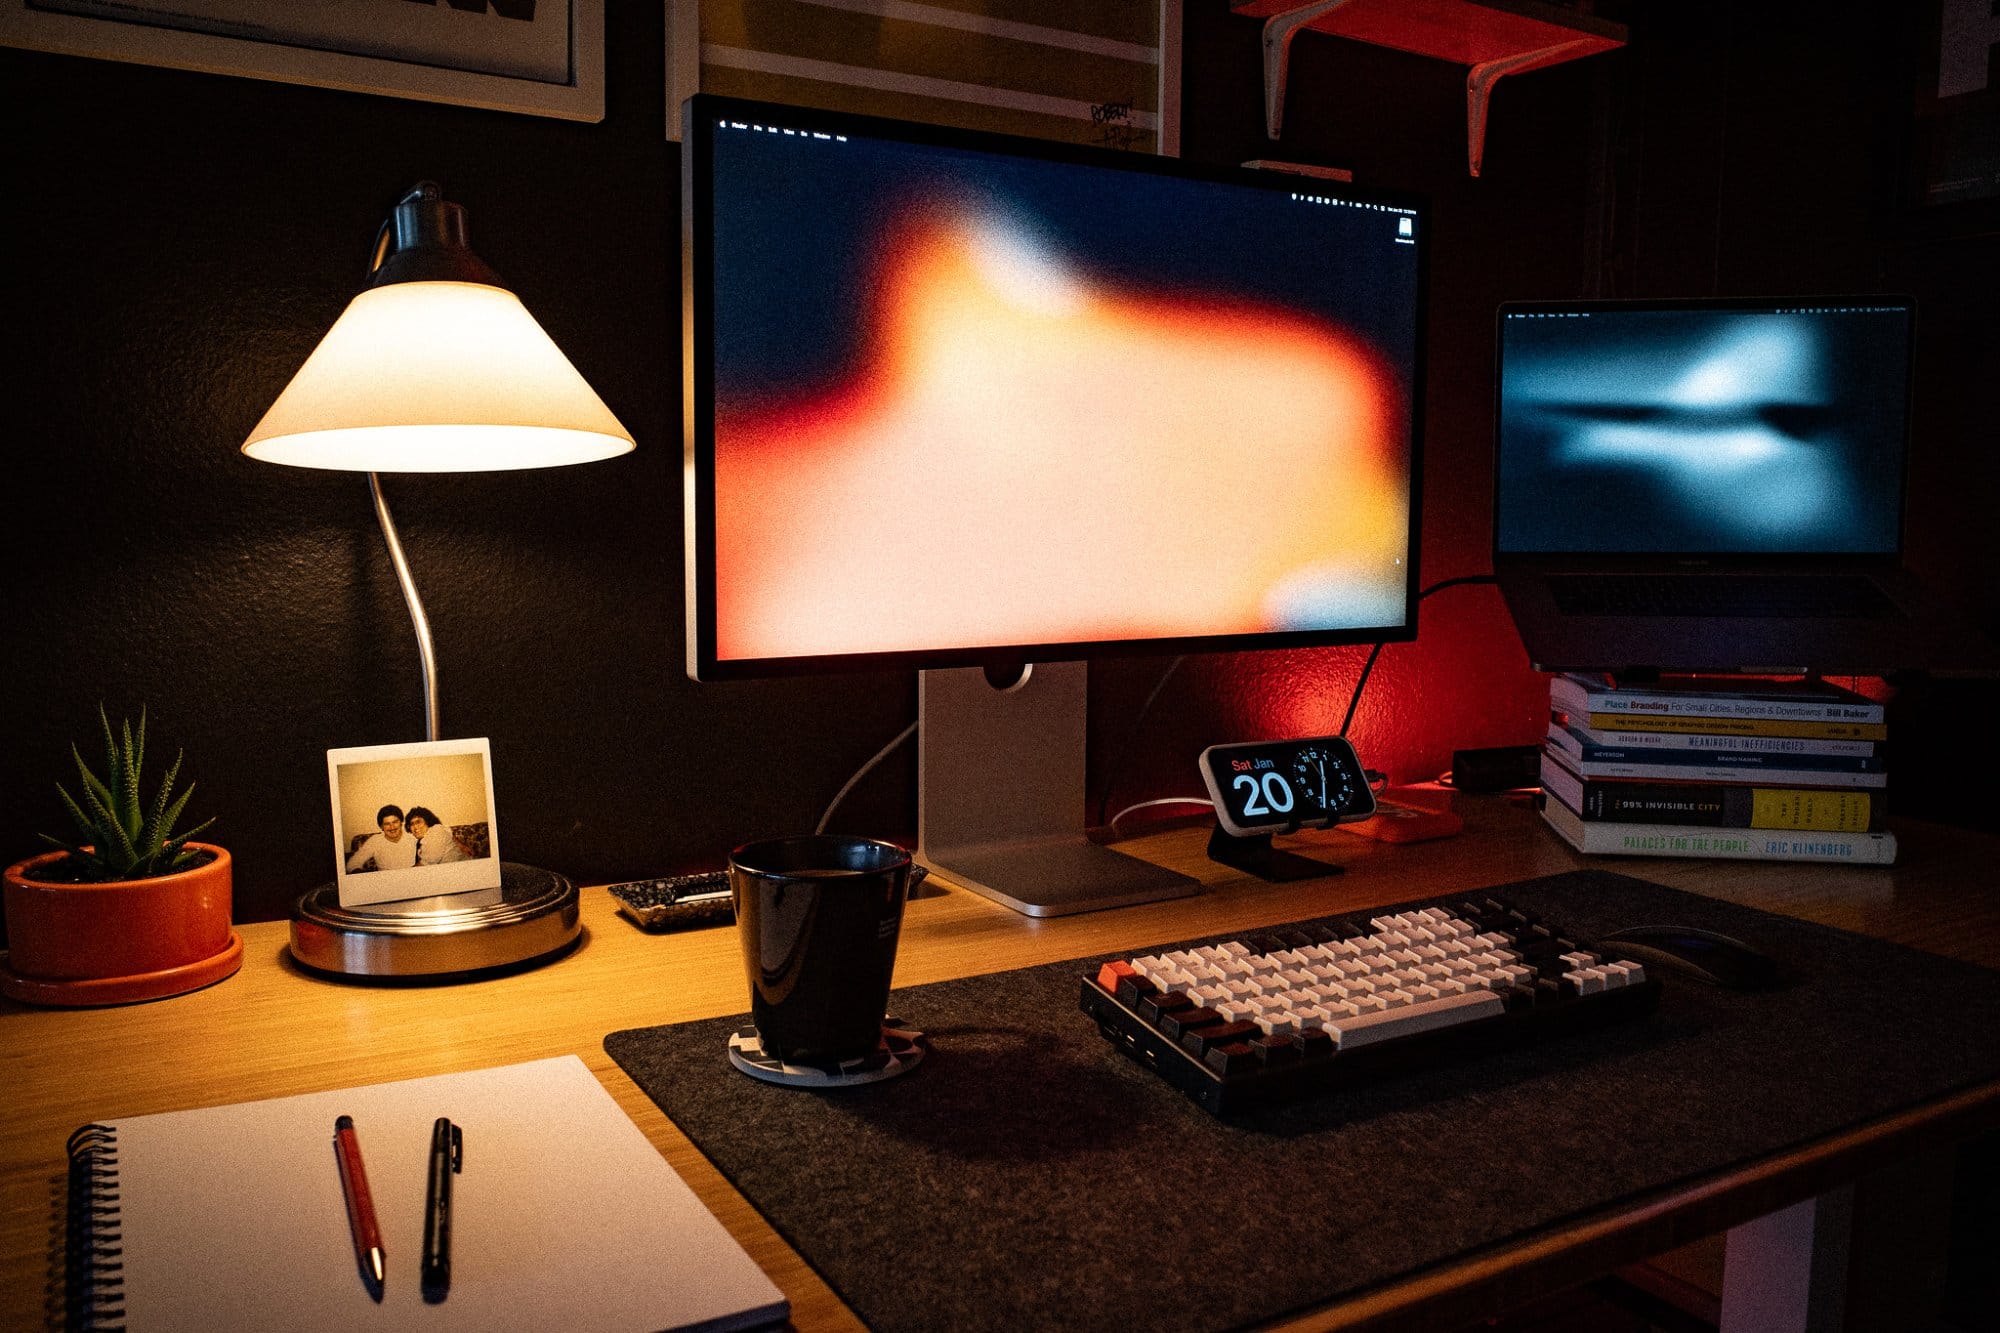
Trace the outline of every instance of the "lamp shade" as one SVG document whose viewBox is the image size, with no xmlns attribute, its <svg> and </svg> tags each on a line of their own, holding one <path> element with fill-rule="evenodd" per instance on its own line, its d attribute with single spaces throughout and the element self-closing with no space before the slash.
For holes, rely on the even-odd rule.
<svg viewBox="0 0 2000 1333">
<path fill-rule="evenodd" d="M 499 470 L 581 463 L 632 451 L 632 437 L 511 291 L 467 281 L 402 281 L 369 288 L 358 294 L 248 437 L 242 451 L 262 461 L 309 467 L 370 472 L 442 472 Z"/>
</svg>

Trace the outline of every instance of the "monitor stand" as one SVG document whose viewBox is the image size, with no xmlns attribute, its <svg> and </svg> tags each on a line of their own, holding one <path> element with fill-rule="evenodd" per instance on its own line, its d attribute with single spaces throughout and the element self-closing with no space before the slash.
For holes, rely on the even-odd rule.
<svg viewBox="0 0 2000 1333">
<path fill-rule="evenodd" d="M 919 860 L 956 884 L 1030 916 L 1058 916 L 1200 893 L 1201 882 L 1093 843 L 1085 836 L 1086 663 L 1035 663 L 1012 688 L 994 688 L 981 667 L 922 671 L 919 678 Z"/>
</svg>

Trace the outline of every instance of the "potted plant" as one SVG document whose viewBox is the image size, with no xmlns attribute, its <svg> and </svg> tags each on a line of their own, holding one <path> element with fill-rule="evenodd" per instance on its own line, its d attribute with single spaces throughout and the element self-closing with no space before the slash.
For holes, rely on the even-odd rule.
<svg viewBox="0 0 2000 1333">
<path fill-rule="evenodd" d="M 56 789 L 81 834 L 75 844 L 41 834 L 56 849 L 16 863 L 4 871 L 4 903 L 9 951 L 0 966 L 0 992 L 24 1002 L 52 1005 L 120 1004 L 180 994 L 234 974 L 241 962 L 242 942 L 231 927 L 233 863 L 223 847 L 191 840 L 214 820 L 175 832 L 194 785 L 174 794 L 182 760 L 178 754 L 150 801 L 142 800 L 141 780 L 147 734 L 144 710 L 135 729 L 128 718 L 116 734 L 100 705 L 106 771 L 101 779 L 72 745 L 81 785 L 76 796 L 58 783 Z"/>
</svg>

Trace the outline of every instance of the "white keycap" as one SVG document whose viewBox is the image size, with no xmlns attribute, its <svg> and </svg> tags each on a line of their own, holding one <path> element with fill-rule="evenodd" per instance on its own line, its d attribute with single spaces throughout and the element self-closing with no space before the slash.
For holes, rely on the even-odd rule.
<svg viewBox="0 0 2000 1333">
<path fill-rule="evenodd" d="M 1230 1022 L 1249 1020 L 1255 1012 L 1248 1004 L 1238 1000 L 1225 1000 L 1213 1006 L 1218 1014 Z"/>
<path fill-rule="evenodd" d="M 1496 996 L 1482 992 L 1469 992 L 1463 995 L 1442 997 L 1419 1006 L 1414 1005 L 1336 1022 L 1326 1030 L 1343 1050 L 1466 1022 L 1476 1021 L 1504 1013 L 1504 1006 Z"/>
<path fill-rule="evenodd" d="M 1605 988 L 1605 980 L 1603 974 L 1594 967 L 1565 973 L 1565 979 L 1573 983 L 1581 994 L 1586 995 L 1601 993 Z"/>
</svg>

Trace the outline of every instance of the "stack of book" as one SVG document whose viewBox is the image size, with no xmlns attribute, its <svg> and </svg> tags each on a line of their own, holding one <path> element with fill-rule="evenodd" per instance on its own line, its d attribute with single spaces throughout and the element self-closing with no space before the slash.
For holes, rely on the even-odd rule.
<svg viewBox="0 0 2000 1333">
<path fill-rule="evenodd" d="M 1888 864 L 1896 859 L 1895 835 L 1883 830 L 1886 726 L 1882 704 L 1824 681 L 1683 677 L 1621 687 L 1600 676 L 1572 672 L 1551 680 L 1551 721 L 1541 763 L 1544 819 L 1572 846 L 1585 853 L 1745 858 Z"/>
</svg>

